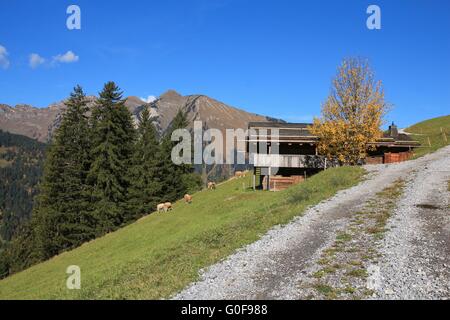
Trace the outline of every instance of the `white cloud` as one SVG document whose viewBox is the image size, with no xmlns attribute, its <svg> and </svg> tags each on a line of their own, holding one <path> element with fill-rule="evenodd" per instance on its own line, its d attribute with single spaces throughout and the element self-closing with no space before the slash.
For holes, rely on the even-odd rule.
<svg viewBox="0 0 450 320">
<path fill-rule="evenodd" d="M 75 55 L 72 51 L 68 50 L 65 54 L 60 54 L 58 55 L 53 57 L 53 63 L 73 63 L 79 61 L 79 56 Z"/>
<path fill-rule="evenodd" d="M 9 67 L 10 63 L 8 59 L 8 53 L 6 49 L 6 48 L 1 45 L 0 46 L 0 68 L 6 69 Z"/>
<path fill-rule="evenodd" d="M 29 63 L 30 67 L 34 69 L 38 67 L 39 65 L 43 64 L 46 60 L 38 54 L 37 53 L 33 53 L 29 55 Z"/>
<path fill-rule="evenodd" d="M 151 95 L 146 98 L 142 98 L 142 97 L 140 98 L 143 102 L 148 103 L 154 102 L 157 98 L 154 96 Z"/>
</svg>

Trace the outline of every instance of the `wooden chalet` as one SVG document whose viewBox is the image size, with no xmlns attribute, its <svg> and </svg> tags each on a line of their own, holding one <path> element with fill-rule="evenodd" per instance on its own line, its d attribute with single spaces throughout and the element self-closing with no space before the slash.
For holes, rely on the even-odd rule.
<svg viewBox="0 0 450 320">
<path fill-rule="evenodd" d="M 337 164 L 329 162 L 325 157 L 318 154 L 317 146 L 319 138 L 310 133 L 309 128 L 312 124 L 306 123 L 253 122 L 250 122 L 247 140 L 247 150 L 250 162 L 253 166 L 253 187 L 276 191 L 284 189 L 293 184 L 300 182 L 310 175 Z M 398 162 L 406 160 L 412 156 L 414 148 L 420 146 L 419 142 L 412 140 L 408 135 L 399 133 L 396 126 L 392 124 L 382 138 L 372 143 L 376 147 L 375 151 L 370 151 L 366 160 L 366 164 L 376 164 Z"/>
</svg>

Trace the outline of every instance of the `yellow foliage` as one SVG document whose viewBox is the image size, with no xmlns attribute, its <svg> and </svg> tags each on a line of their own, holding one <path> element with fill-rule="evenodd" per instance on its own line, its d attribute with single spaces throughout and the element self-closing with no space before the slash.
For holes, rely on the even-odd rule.
<svg viewBox="0 0 450 320">
<path fill-rule="evenodd" d="M 367 60 L 352 58 L 343 61 L 333 82 L 332 90 L 327 100 L 322 107 L 322 118 L 314 120 L 311 132 L 320 138 L 317 151 L 331 159 L 338 159 L 340 163 L 354 165 L 361 159 L 365 158 L 369 147 L 368 143 L 376 140 L 382 133 L 380 128 L 388 107 L 384 99 L 384 92 L 380 81 L 376 82 Z"/>
</svg>

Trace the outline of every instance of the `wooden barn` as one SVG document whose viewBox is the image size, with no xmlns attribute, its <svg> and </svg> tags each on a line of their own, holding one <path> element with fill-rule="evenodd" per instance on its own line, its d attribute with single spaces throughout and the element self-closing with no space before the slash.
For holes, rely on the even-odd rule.
<svg viewBox="0 0 450 320">
<path fill-rule="evenodd" d="M 249 126 L 249 133 L 247 139 L 247 150 L 250 162 L 253 166 L 253 187 L 267 190 L 278 191 L 286 188 L 293 184 L 301 182 L 309 176 L 336 164 L 328 162 L 324 156 L 320 156 L 317 151 L 318 137 L 311 134 L 309 128 L 312 124 L 306 123 L 253 122 Z M 408 135 L 399 133 L 396 126 L 392 124 L 382 138 L 372 143 L 376 146 L 376 150 L 370 152 L 366 160 L 366 164 L 377 164 L 398 162 L 408 160 L 413 154 L 413 150 L 420 145 L 417 141 L 413 141 Z"/>
</svg>

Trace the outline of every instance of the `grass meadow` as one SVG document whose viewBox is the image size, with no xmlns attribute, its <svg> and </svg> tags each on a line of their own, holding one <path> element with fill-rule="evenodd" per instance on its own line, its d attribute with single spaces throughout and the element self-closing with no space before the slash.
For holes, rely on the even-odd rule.
<svg viewBox="0 0 450 320">
<path fill-rule="evenodd" d="M 337 191 L 348 188 L 358 183 L 364 175 L 364 169 L 356 167 L 341 167 L 327 170 L 312 177 L 303 183 L 281 192 L 254 191 L 249 188 L 251 177 L 231 180 L 220 185 L 215 191 L 205 190 L 193 195 L 193 204 L 187 204 L 181 201 L 175 203 L 173 211 L 166 213 L 153 213 L 132 224 L 73 250 L 0 281 L 0 299 L 155 299 L 168 298 L 199 277 L 198 271 L 223 259 L 238 249 L 257 240 L 273 226 L 287 223 L 295 217 L 303 214 L 307 208 L 333 196 Z M 68 290 L 66 286 L 67 277 L 66 270 L 69 265 L 78 265 L 81 269 L 81 290 Z"/>
</svg>

